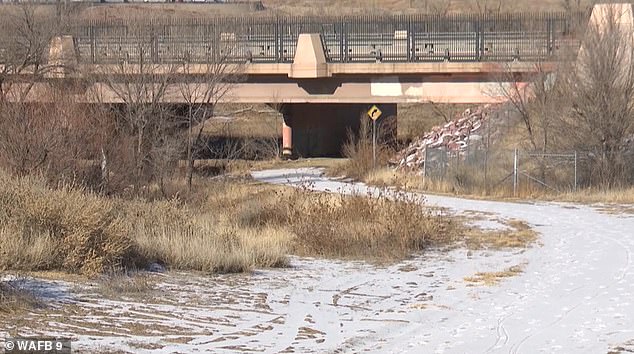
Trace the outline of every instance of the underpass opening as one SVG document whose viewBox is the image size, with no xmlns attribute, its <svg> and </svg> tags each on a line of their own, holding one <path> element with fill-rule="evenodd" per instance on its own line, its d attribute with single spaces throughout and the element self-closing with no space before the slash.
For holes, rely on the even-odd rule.
<svg viewBox="0 0 634 354">
<path fill-rule="evenodd" d="M 361 122 L 370 120 L 366 112 L 373 105 L 364 103 L 358 104 L 314 104 L 303 103 L 283 105 L 282 113 L 284 117 L 284 145 L 286 153 L 292 151 L 292 157 L 342 157 L 343 146 L 348 140 L 349 134 L 358 135 L 360 130 Z M 376 106 L 383 112 L 377 124 L 383 138 L 379 142 L 383 144 L 396 142 L 397 114 L 397 104 L 381 104 Z"/>
</svg>

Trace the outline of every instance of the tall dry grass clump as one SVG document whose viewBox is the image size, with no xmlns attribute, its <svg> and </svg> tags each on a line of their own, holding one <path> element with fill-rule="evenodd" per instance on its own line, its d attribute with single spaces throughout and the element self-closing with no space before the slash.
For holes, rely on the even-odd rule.
<svg viewBox="0 0 634 354">
<path fill-rule="evenodd" d="M 288 264 L 292 234 L 283 226 L 270 227 L 253 219 L 259 217 L 258 201 L 270 202 L 275 195 L 275 187 L 236 181 L 219 180 L 200 182 L 196 187 L 197 193 L 188 196 L 186 207 L 175 202 L 155 202 L 150 205 L 139 202 L 134 205 L 128 204 L 129 213 L 127 217 L 131 229 L 135 230 L 135 239 L 143 256 L 149 260 L 161 262 L 174 269 L 190 269 L 208 272 L 240 272 L 265 267 L 282 267 Z"/>
<path fill-rule="evenodd" d="M 283 266 L 287 265 L 291 234 L 282 228 L 241 227 L 231 214 L 226 200 L 191 208 L 176 201 L 161 201 L 127 200 L 96 195 L 80 188 L 64 185 L 56 189 L 48 187 L 43 178 L 29 177 L 15 178 L 0 172 L 0 266 L 0 270 L 58 270 L 89 275 L 145 266 L 154 261 L 173 269 L 213 272 L 243 272 L 255 268 Z M 209 188 L 220 193 L 230 192 L 229 198 L 249 198 L 240 187 L 216 187 Z M 210 198 L 221 198 L 209 192 Z M 218 207 L 225 202 L 225 208 Z"/>
<path fill-rule="evenodd" d="M 229 216 L 230 210 L 211 207 L 208 212 L 193 211 L 180 207 L 173 202 L 161 202 L 147 203 L 137 202 L 126 206 L 126 225 L 133 235 L 140 255 L 149 262 L 158 262 L 166 265 L 172 269 L 191 270 L 226 273 L 250 271 L 255 268 L 278 267 L 286 266 L 288 262 L 289 243 L 290 235 L 281 230 L 267 228 L 259 229 L 239 227 L 235 221 L 231 222 Z"/>
<path fill-rule="evenodd" d="M 134 244 L 118 219 L 114 203 L 84 190 L 65 185 L 57 189 L 48 188 L 42 178 L 32 177 L 14 178 L 0 172 L 0 259 L 0 269 L 29 270 L 63 269 L 68 271 L 92 274 L 101 272 L 106 268 L 126 266 L 134 259 Z"/>
<path fill-rule="evenodd" d="M 259 222 L 266 225 L 286 225 L 295 237 L 292 250 L 298 255 L 376 261 L 390 261 L 399 260 L 430 247 L 443 246 L 452 243 L 457 236 L 458 226 L 449 218 L 423 208 L 421 201 L 402 195 L 395 197 L 384 194 L 376 196 L 350 196 L 321 193 L 307 193 L 301 190 L 280 192 L 275 203 L 264 204 L 260 206 Z"/>
<path fill-rule="evenodd" d="M 381 124 L 377 124 L 376 166 L 374 159 L 374 152 L 372 132 L 371 126 L 366 118 L 362 118 L 360 122 L 360 128 L 358 134 L 355 134 L 351 131 L 348 132 L 347 142 L 342 146 L 342 154 L 348 160 L 329 170 L 334 175 L 342 175 L 359 180 L 361 180 L 376 167 L 386 166 L 388 161 L 394 152 L 393 145 L 393 137 L 389 136 L 389 124 L 394 124 L 389 121 L 382 124 L 388 125 L 387 128 L 381 129 Z"/>
</svg>

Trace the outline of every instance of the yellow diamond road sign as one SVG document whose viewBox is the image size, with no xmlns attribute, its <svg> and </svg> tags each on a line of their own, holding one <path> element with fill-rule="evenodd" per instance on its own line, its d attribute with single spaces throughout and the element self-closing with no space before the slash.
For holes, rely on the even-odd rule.
<svg viewBox="0 0 634 354">
<path fill-rule="evenodd" d="M 375 105 L 373 105 L 369 110 L 367 113 L 368 113 L 368 115 L 371 119 L 377 121 L 375 120 L 379 119 L 382 114 L 381 110 Z"/>
</svg>

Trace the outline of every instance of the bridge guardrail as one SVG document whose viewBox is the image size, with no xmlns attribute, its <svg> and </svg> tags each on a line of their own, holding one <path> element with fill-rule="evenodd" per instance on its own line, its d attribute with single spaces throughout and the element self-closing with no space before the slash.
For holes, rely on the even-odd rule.
<svg viewBox="0 0 634 354">
<path fill-rule="evenodd" d="M 481 61 L 535 60 L 552 58 L 563 45 L 574 45 L 575 38 L 588 21 L 588 14 L 538 13 L 539 14 L 433 16 L 425 15 L 310 17 L 258 17 L 140 20 L 127 22 L 120 20 L 90 21 L 74 25 L 70 31 L 74 38 L 80 63 L 105 63 L 146 60 L 162 63 L 193 62 L 205 62 L 216 60 L 262 63 L 289 63 L 293 61 L 298 36 L 302 33 L 321 33 L 328 61 L 341 63 L 382 61 L 387 62 Z"/>
</svg>

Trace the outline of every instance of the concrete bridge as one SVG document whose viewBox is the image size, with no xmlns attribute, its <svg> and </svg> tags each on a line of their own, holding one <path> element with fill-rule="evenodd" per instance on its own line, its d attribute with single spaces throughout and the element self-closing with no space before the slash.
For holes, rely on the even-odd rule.
<svg viewBox="0 0 634 354">
<path fill-rule="evenodd" d="M 553 13 L 486 16 L 465 15 L 455 16 L 371 16 L 335 17 L 182 19 L 128 23 L 116 21 L 92 22 L 76 25 L 68 33 L 52 38 L 47 64 L 53 69 L 28 93 L 27 100 L 42 101 L 49 83 L 73 83 L 73 93 L 79 102 L 126 103 L 118 88 L 132 84 L 138 85 L 138 76 L 166 83 L 160 98 L 161 102 L 179 104 L 187 101 L 182 94 L 184 85 L 191 92 L 205 92 L 205 80 L 214 72 L 241 78 L 228 85 L 229 90 L 218 99 L 222 102 L 266 103 L 278 106 L 284 115 L 283 132 L 285 154 L 316 155 L 337 153 L 349 127 L 358 126 L 360 116 L 374 103 L 383 111 L 383 120 L 396 120 L 398 103 L 475 103 L 498 102 L 505 99 L 500 93 L 500 84 L 525 83 L 538 71 L 551 71 L 562 56 L 578 50 L 577 30 L 587 21 L 585 14 L 565 14 Z"/>
</svg>

